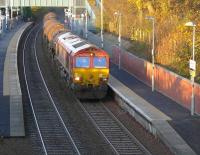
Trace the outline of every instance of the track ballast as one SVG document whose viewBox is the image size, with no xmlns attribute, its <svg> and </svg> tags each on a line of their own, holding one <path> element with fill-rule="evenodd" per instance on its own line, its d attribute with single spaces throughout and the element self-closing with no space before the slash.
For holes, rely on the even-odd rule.
<svg viewBox="0 0 200 155">
<path fill-rule="evenodd" d="M 24 47 L 24 51 L 29 51 L 29 54 L 24 53 L 23 59 L 24 65 L 24 74 L 27 87 L 27 90 L 33 113 L 35 122 L 37 127 L 40 138 L 43 148 L 45 154 L 80 154 L 80 153 L 65 124 L 56 106 L 55 102 L 52 97 L 46 85 L 45 81 L 41 72 L 37 58 L 35 45 L 36 41 L 37 35 L 35 37 L 34 33 L 38 33 L 39 31 L 35 32 L 39 26 L 35 26 L 28 35 L 25 42 Z M 31 47 L 27 47 L 27 42 L 32 42 Z"/>
</svg>

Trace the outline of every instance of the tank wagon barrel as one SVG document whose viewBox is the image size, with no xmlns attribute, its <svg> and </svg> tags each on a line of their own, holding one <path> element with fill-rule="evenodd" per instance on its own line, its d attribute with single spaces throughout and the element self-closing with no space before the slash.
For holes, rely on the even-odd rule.
<svg viewBox="0 0 200 155">
<path fill-rule="evenodd" d="M 52 12 L 51 12 L 47 14 L 46 14 L 43 19 L 43 21 L 44 23 L 49 20 L 54 19 L 56 19 L 56 14 Z"/>
<path fill-rule="evenodd" d="M 74 34 L 64 27 L 64 25 L 59 22 L 56 18 L 56 14 L 51 12 L 46 14 L 43 20 L 44 24 L 43 25 L 43 36 L 46 41 L 45 43 L 48 45 L 48 49 L 52 55 L 53 59 L 59 64 L 58 68 L 60 69 L 61 74 L 66 81 L 66 85 L 74 91 L 78 98 L 88 98 L 86 99 L 95 98 L 102 98 L 106 96 L 107 92 L 107 84 L 109 76 L 109 55 L 103 50 Z"/>
</svg>

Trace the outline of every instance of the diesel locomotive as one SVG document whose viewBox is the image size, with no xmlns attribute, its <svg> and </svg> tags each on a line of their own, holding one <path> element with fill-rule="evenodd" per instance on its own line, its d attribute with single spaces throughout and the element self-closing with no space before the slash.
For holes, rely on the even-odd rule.
<svg viewBox="0 0 200 155">
<path fill-rule="evenodd" d="M 78 98 L 91 99 L 100 99 L 106 96 L 108 87 L 107 88 L 107 84 L 109 77 L 109 55 L 103 50 L 74 34 L 67 29 L 56 19 L 56 15 L 51 12 L 44 17 L 43 22 L 43 35 L 45 44 L 47 44 L 54 61 L 58 61 L 59 67 L 58 67 L 66 82 L 66 85 L 73 90 L 75 94 Z"/>
</svg>

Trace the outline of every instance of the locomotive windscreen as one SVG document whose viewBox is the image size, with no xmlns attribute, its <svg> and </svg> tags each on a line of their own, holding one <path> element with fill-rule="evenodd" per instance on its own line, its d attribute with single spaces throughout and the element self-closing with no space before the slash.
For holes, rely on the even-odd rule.
<svg viewBox="0 0 200 155">
<path fill-rule="evenodd" d="M 76 63 L 75 63 L 77 68 L 89 68 L 90 62 L 90 61 L 89 57 L 76 57 Z"/>
<path fill-rule="evenodd" d="M 95 69 L 96 68 L 106 68 L 106 57 L 94 57 L 93 61 Z"/>
</svg>

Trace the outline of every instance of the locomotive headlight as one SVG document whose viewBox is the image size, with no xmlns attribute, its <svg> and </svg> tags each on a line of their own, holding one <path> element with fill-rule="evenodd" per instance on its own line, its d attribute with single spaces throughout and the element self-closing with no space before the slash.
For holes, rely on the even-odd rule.
<svg viewBox="0 0 200 155">
<path fill-rule="evenodd" d="M 99 74 L 99 77 L 100 81 L 106 82 L 108 79 L 108 78 L 104 76 L 106 75 L 101 74 Z"/>
<path fill-rule="evenodd" d="M 102 78 L 103 81 L 107 81 L 109 79 L 105 78 Z"/>
<path fill-rule="evenodd" d="M 75 81 L 81 81 L 82 78 L 81 77 L 79 74 L 75 73 L 74 78 Z"/>
<path fill-rule="evenodd" d="M 74 78 L 75 81 L 80 81 L 81 78 L 77 76 L 77 77 Z"/>
</svg>

